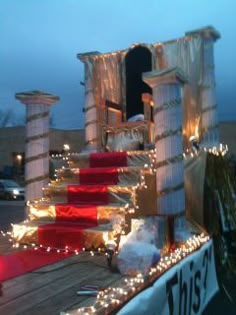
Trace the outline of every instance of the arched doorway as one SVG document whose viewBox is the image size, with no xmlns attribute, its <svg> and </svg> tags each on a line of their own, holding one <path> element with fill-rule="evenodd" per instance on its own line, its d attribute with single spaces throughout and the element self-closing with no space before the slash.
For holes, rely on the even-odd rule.
<svg viewBox="0 0 236 315">
<path fill-rule="evenodd" d="M 126 76 L 126 115 L 127 119 L 137 114 L 143 113 L 142 93 L 152 93 L 151 89 L 146 83 L 142 81 L 142 72 L 152 71 L 152 55 L 149 49 L 143 46 L 139 45 L 130 50 L 127 54 L 125 58 Z"/>
</svg>

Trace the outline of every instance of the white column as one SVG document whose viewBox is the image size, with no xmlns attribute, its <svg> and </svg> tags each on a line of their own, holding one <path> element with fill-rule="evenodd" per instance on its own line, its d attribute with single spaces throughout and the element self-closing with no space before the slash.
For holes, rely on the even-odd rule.
<svg viewBox="0 0 236 315">
<path fill-rule="evenodd" d="M 218 32 L 212 27 L 207 27 L 205 28 L 186 33 L 186 35 L 194 36 L 201 34 L 203 43 L 202 52 L 202 75 L 200 84 L 201 90 L 201 98 L 200 100 L 202 108 L 202 113 L 201 121 L 202 133 L 201 146 L 206 147 L 211 147 L 219 145 L 219 140 L 218 119 L 217 112 L 216 91 L 214 60 L 214 43 L 220 36 L 219 32 Z"/>
<path fill-rule="evenodd" d="M 53 104 L 59 100 L 59 97 L 39 91 L 34 91 L 30 92 L 16 93 L 16 99 L 17 99 L 26 106 L 26 138 L 25 161 L 25 173 L 26 195 L 26 201 L 30 201 L 42 197 L 43 193 L 42 189 L 49 181 L 49 105 Z"/>
<path fill-rule="evenodd" d="M 98 149 L 98 137 L 99 139 L 98 130 L 98 124 L 97 109 L 94 96 L 93 81 L 92 83 L 93 75 L 93 66 L 90 60 L 89 55 L 89 54 L 84 55 L 82 54 L 78 54 L 78 58 L 84 63 L 85 69 L 85 77 L 84 81 L 85 87 L 85 103 L 84 107 L 85 115 L 85 144 L 86 146 L 84 151 L 97 151 Z"/>
<path fill-rule="evenodd" d="M 162 71 L 154 71 L 143 74 L 143 80 L 152 87 L 153 91 L 154 111 L 155 135 L 155 145 L 157 152 L 157 169 L 156 173 L 157 181 L 157 201 L 158 213 L 160 214 L 174 217 L 184 215 L 185 209 L 184 175 L 183 154 L 182 118 L 182 87 L 186 80 L 182 72 L 177 68 L 173 68 Z"/>
</svg>

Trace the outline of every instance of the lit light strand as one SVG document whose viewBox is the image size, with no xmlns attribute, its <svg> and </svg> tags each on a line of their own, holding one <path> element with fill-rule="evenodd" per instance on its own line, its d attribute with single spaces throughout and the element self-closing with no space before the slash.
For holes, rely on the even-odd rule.
<svg viewBox="0 0 236 315">
<path fill-rule="evenodd" d="M 175 249 L 175 251 L 164 256 L 159 261 L 156 266 L 150 268 L 149 272 L 145 277 L 140 273 L 134 277 L 128 278 L 124 278 L 118 287 L 109 287 L 99 292 L 96 298 L 94 305 L 87 307 L 83 307 L 76 310 L 76 314 L 89 314 L 87 315 L 96 313 L 103 314 L 107 314 L 116 310 L 116 308 L 123 304 L 128 300 L 133 297 L 139 292 L 147 287 L 151 282 L 155 281 L 165 272 L 187 256 L 197 250 L 210 239 L 208 235 L 202 233 L 199 235 L 195 235 L 188 239 L 185 244 Z M 65 314 L 70 315 L 70 311 Z"/>
</svg>

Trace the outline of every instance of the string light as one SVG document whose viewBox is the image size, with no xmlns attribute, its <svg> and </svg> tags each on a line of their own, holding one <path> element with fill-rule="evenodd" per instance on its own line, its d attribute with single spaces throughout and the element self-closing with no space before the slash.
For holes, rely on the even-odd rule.
<svg viewBox="0 0 236 315">
<path fill-rule="evenodd" d="M 208 148 L 204 147 L 199 149 L 198 151 L 194 150 L 186 149 L 186 151 L 182 154 L 184 159 L 185 159 L 190 156 L 192 157 L 201 155 L 199 154 L 204 151 L 204 152 L 212 154 L 218 156 L 225 156 L 228 151 L 228 145 L 223 145 L 221 142 L 219 146 L 214 146 L 210 148 Z"/>
<path fill-rule="evenodd" d="M 173 266 L 179 261 L 199 248 L 206 242 L 209 240 L 209 236 L 202 234 L 189 238 L 183 245 L 172 252 L 161 258 L 158 264 L 150 269 L 149 273 L 145 276 L 139 274 L 128 279 L 126 277 L 120 287 L 114 288 L 110 287 L 99 293 L 93 306 L 84 308 L 78 309 L 78 314 L 93 314 L 105 307 L 107 313 L 109 312 L 118 305 L 122 304 L 141 290 L 147 286 L 149 282 L 157 279 L 160 275 Z M 140 172 L 140 180 L 136 185 L 128 186 L 119 186 L 115 188 L 119 191 L 129 193 L 131 197 L 131 203 L 127 203 L 120 208 L 123 212 L 133 213 L 139 208 L 137 202 L 137 190 L 147 187 L 145 179 L 145 174 L 155 172 L 156 156 L 156 149 L 148 151 L 149 162 L 144 164 L 145 172 Z M 45 250 L 47 253 L 53 251 L 59 254 L 62 253 L 79 255 L 81 251 L 78 249 L 73 250 L 66 246 L 63 248 L 54 248 L 50 246 L 45 246 L 41 244 L 30 244 L 31 248 L 35 250 Z M 50 192 L 54 188 L 60 187 L 60 171 L 56 170 L 55 175 L 57 181 L 48 185 L 44 190 L 46 196 L 34 201 L 35 203 L 48 202 L 51 196 Z M 79 156 L 79 153 L 67 153 L 65 154 L 59 154 L 52 157 L 55 158 L 61 158 L 68 163 L 75 162 Z M 221 144 L 219 148 L 214 147 L 211 149 L 202 149 L 211 153 L 224 155 L 228 148 L 222 145 Z M 199 155 L 199 152 L 197 152 L 188 150 L 183 153 L 183 157 Z M 89 252 L 91 256 L 106 250 L 100 247 L 97 251 L 91 250 Z M 1 231 L 1 234 L 6 237 L 13 237 L 12 233 L 5 233 Z M 125 235 L 124 225 L 120 234 Z M 20 246 L 18 242 L 12 245 L 17 248 Z M 135 153 L 128 152 L 127 155 L 131 156 Z M 29 245 L 22 245 L 24 249 L 30 246 Z M 82 251 L 89 250 L 82 247 Z M 66 171 L 65 167 L 61 170 Z M 143 154 L 147 154 L 146 150 Z M 120 172 L 124 172 L 123 168 Z"/>
<path fill-rule="evenodd" d="M 157 265 L 150 268 L 149 273 L 145 276 L 140 273 L 133 277 L 123 279 L 118 287 L 109 287 L 104 290 L 99 292 L 93 305 L 89 307 L 83 307 L 76 310 L 76 314 L 89 314 L 100 313 L 115 312 L 116 307 L 124 303 L 146 287 L 152 282 L 158 279 L 161 275 L 180 261 L 188 255 L 197 250 L 210 239 L 208 235 L 202 233 L 199 235 L 195 235 L 188 239 L 185 244 L 175 249 L 175 251 L 161 258 Z M 70 315 L 70 311 L 66 314 Z"/>
</svg>

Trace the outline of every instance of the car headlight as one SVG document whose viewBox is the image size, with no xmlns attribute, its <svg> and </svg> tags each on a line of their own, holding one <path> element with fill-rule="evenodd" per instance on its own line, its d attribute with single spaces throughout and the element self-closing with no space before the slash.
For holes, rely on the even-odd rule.
<svg viewBox="0 0 236 315">
<path fill-rule="evenodd" d="M 15 189 L 13 189 L 13 194 L 15 195 L 19 195 L 19 191 Z"/>
</svg>

